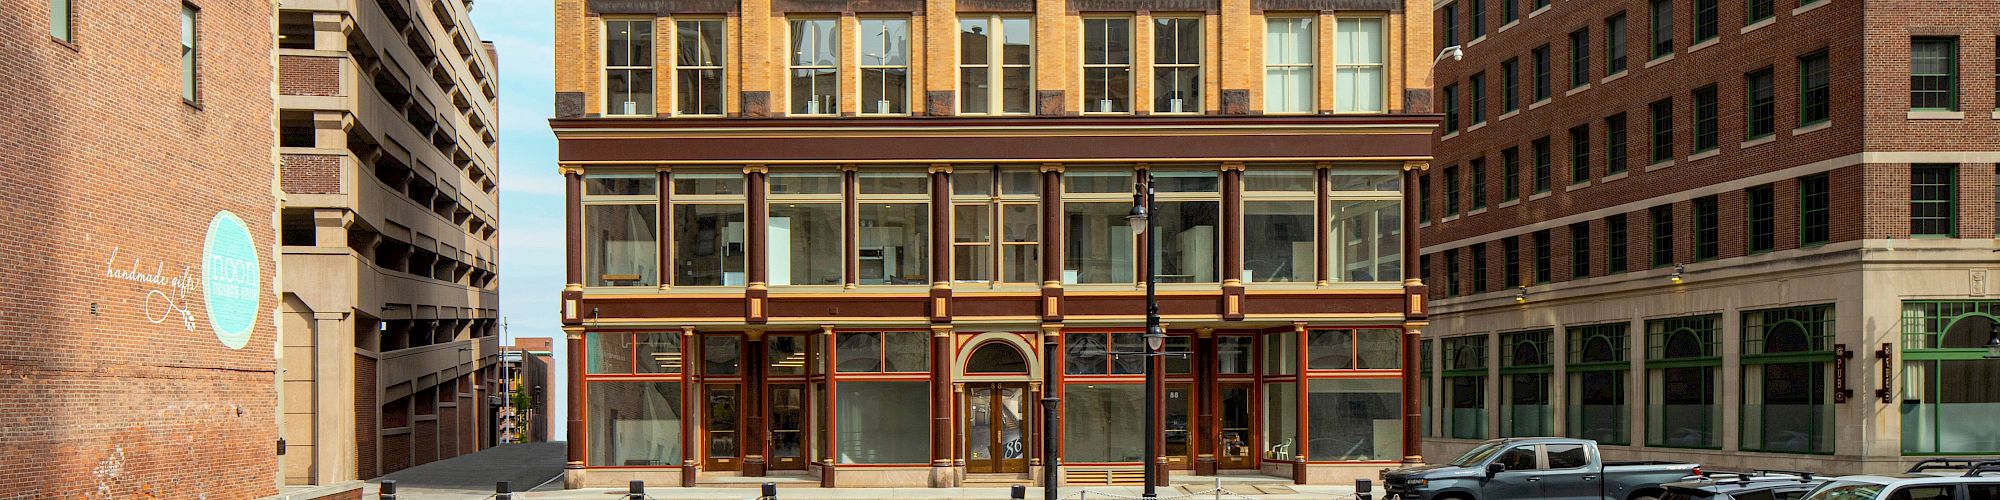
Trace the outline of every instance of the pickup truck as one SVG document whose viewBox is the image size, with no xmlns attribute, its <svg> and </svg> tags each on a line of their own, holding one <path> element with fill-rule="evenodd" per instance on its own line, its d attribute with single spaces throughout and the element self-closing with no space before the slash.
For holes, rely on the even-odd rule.
<svg viewBox="0 0 2000 500">
<path fill-rule="evenodd" d="M 1497 500 L 1539 498 L 1558 500 L 1657 500 L 1665 493 L 1662 484 L 1701 474 L 1698 464 L 1663 462 L 1603 462 L 1596 441 L 1585 439 L 1548 438 L 1510 438 L 1486 441 L 1449 463 L 1391 470 L 1383 474 L 1387 496 L 1400 500 Z"/>
</svg>

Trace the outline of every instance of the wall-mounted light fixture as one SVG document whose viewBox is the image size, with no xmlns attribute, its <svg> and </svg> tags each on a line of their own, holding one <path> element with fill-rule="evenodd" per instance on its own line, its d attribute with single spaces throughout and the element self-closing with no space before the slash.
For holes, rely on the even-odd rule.
<svg viewBox="0 0 2000 500">
<path fill-rule="evenodd" d="M 1989 334 L 1989 341 L 1986 345 L 1987 354 L 1983 357 L 1987 359 L 2000 359 L 2000 322 L 1994 322 Z"/>
<path fill-rule="evenodd" d="M 1684 264 L 1675 263 L 1674 271 L 1670 276 L 1670 280 L 1675 284 L 1680 284 L 1684 282 L 1685 272 L 1685 268 Z"/>
<path fill-rule="evenodd" d="M 1528 299 L 1528 291 L 1526 286 L 1518 286 L 1515 298 L 1516 303 L 1525 303 Z"/>
</svg>

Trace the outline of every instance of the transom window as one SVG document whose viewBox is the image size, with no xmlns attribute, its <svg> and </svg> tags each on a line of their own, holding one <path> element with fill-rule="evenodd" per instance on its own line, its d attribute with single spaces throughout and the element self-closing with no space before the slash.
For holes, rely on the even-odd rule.
<svg viewBox="0 0 2000 500">
<path fill-rule="evenodd" d="M 858 31 L 860 51 L 861 91 L 861 114 L 908 114 L 910 63 L 910 20 L 905 18 L 878 19 L 864 18 L 859 21 Z"/>
<path fill-rule="evenodd" d="M 604 115 L 637 116 L 652 115 L 654 110 L 653 35 L 653 23 L 649 20 L 605 20 L 605 90 L 606 102 Z"/>
<path fill-rule="evenodd" d="M 1123 113 L 1131 111 L 1132 41 L 1131 18 L 1085 18 L 1083 34 L 1084 111 L 1098 113 Z"/>
<path fill-rule="evenodd" d="M 905 373 L 926 372 L 930 370 L 930 331 L 886 331 L 882 332 L 836 332 L 834 341 L 835 371 L 841 373 Z"/>
<path fill-rule="evenodd" d="M 1040 174 L 1031 168 L 984 166 L 958 166 L 951 172 L 951 184 L 954 281 L 965 283 L 1038 283 L 1040 279 Z"/>
<path fill-rule="evenodd" d="M 1153 113 L 1198 113 L 1202 111 L 1203 97 L 1202 91 L 1203 37 L 1201 17 L 1156 17 L 1153 21 L 1154 45 Z"/>
<path fill-rule="evenodd" d="M 1065 345 L 1065 373 L 1072 375 L 1126 375 L 1143 373 L 1147 357 L 1136 354 L 1145 351 L 1144 341 L 1141 333 L 1115 333 L 1065 332 L 1063 336 Z"/>
<path fill-rule="evenodd" d="M 1307 368 L 1311 370 L 1393 370 L 1401 367 L 1401 330 L 1376 328 L 1372 329 L 1316 329 L 1307 331 Z"/>
<path fill-rule="evenodd" d="M 1032 62 L 1034 49 L 1032 19 L 1017 17 L 979 15 L 960 18 L 959 30 L 960 114 L 1024 114 L 1032 112 L 1033 76 Z"/>
<path fill-rule="evenodd" d="M 816 19 L 793 19 L 789 21 L 790 113 L 794 115 L 829 115 L 838 113 L 839 84 L 838 80 L 840 47 L 837 20 L 828 18 Z"/>
</svg>

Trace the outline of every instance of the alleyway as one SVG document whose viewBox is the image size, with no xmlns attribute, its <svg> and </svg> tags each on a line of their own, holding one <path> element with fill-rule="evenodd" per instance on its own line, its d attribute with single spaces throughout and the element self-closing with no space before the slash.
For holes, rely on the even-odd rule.
<svg viewBox="0 0 2000 500">
<path fill-rule="evenodd" d="M 368 482 L 363 498 L 375 499 L 382 480 L 396 480 L 400 500 L 449 500 L 485 498 L 493 493 L 496 481 L 511 481 L 515 492 L 528 491 L 541 485 L 540 491 L 556 491 L 561 489 L 559 478 L 565 464 L 566 442 L 546 442 L 503 445 L 467 455 L 426 464 L 396 472 Z"/>
</svg>

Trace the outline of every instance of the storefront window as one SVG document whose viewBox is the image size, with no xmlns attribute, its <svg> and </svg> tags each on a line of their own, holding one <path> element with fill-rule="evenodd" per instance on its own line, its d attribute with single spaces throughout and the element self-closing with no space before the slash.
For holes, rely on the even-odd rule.
<svg viewBox="0 0 2000 500">
<path fill-rule="evenodd" d="M 1294 460 L 1298 454 L 1297 411 L 1297 386 L 1295 382 L 1264 383 L 1264 458 L 1268 460 Z"/>
<path fill-rule="evenodd" d="M 1698 448 L 1720 448 L 1720 413 L 1718 380 L 1721 362 L 1718 338 L 1720 315 L 1706 315 L 1648 321 L 1647 446 Z"/>
<path fill-rule="evenodd" d="M 775 335 L 765 338 L 766 354 L 765 362 L 769 364 L 767 373 L 774 376 L 793 375 L 802 375 L 806 373 L 806 352 L 804 336 L 796 335 Z"/>
<path fill-rule="evenodd" d="M 1567 389 L 1568 393 L 1567 436 L 1597 440 L 1601 444 L 1630 445 L 1627 405 L 1627 393 L 1629 369 L 1629 323 L 1620 322 L 1566 327 L 1569 345 L 1567 370 L 1568 378 Z"/>
<path fill-rule="evenodd" d="M 797 285 L 840 285 L 844 263 L 842 259 L 842 195 L 843 173 L 827 170 L 803 170 L 787 172 L 772 172 L 769 177 L 768 252 L 768 274 L 772 286 Z"/>
<path fill-rule="evenodd" d="M 1254 338 L 1249 336 L 1217 336 L 1218 374 L 1241 374 L 1245 375 L 1254 373 L 1253 368 L 1253 354 Z"/>
<path fill-rule="evenodd" d="M 1396 460 L 1402 458 L 1401 380 L 1393 378 L 1377 379 L 1316 379 L 1308 382 L 1308 408 L 1310 419 L 1309 457 L 1315 460 L 1351 461 L 1368 460 Z"/>
<path fill-rule="evenodd" d="M 1290 282 L 1315 280 L 1317 235 L 1314 204 L 1315 172 L 1309 169 L 1254 165 L 1243 173 L 1243 235 L 1242 239 L 1244 260 L 1242 278 L 1243 282 Z"/>
<path fill-rule="evenodd" d="M 1833 410 L 1831 399 L 1833 306 L 1828 304 L 1744 312 L 1742 316 L 1743 345 L 1742 364 L 1743 426 L 1740 447 L 1745 450 L 1800 453 L 1833 453 Z"/>
<path fill-rule="evenodd" d="M 1145 390 L 1142 384 L 1082 384 L 1072 383 L 1064 385 L 1064 445 L 1065 463 L 1139 462 L 1142 458 L 1144 441 Z"/>
<path fill-rule="evenodd" d="M 859 172 L 858 253 L 859 264 L 857 282 L 864 285 L 897 284 L 929 284 L 929 176 L 921 171 Z"/>
<path fill-rule="evenodd" d="M 588 332 L 586 336 L 587 368 L 586 374 L 620 374 L 631 373 L 633 369 L 633 334 L 621 332 L 612 333 L 599 332 Z"/>
<path fill-rule="evenodd" d="M 741 375 L 742 338 L 734 335 L 704 335 L 701 355 L 704 365 L 704 374 L 711 375 Z"/>
<path fill-rule="evenodd" d="M 1312 370 L 1396 369 L 1400 366 L 1400 331 L 1395 329 L 1338 329 L 1334 330 L 1312 330 L 1308 332 L 1308 368 Z"/>
<path fill-rule="evenodd" d="M 652 332 L 636 334 L 636 355 L 634 360 L 637 373 L 681 373 L 683 364 L 681 350 L 681 334 L 677 332 Z"/>
<path fill-rule="evenodd" d="M 647 173 L 596 174 L 585 177 L 583 236 L 586 286 L 652 286 L 658 284 L 658 214 L 657 174 Z"/>
<path fill-rule="evenodd" d="M 1066 284 L 1085 283 L 1133 283 L 1135 274 L 1135 238 L 1127 218 L 1132 207 L 1133 178 L 1131 170 L 1076 170 L 1063 173 L 1064 260 L 1062 282 Z"/>
<path fill-rule="evenodd" d="M 589 449 L 589 466 L 676 466 L 681 464 L 683 453 L 681 445 L 682 409 L 680 382 L 598 382 L 588 383 Z"/>
<path fill-rule="evenodd" d="M 1143 337 L 1140 333 L 1117 333 L 1069 332 L 1064 334 L 1066 374 L 1075 375 L 1092 375 L 1115 374 L 1124 375 L 1144 373 L 1145 358 L 1142 354 L 1145 349 Z"/>
<path fill-rule="evenodd" d="M 677 171 L 672 174 L 673 260 L 673 286 L 743 286 L 747 252 L 744 239 L 747 226 L 745 217 L 743 175 L 739 173 L 710 173 Z"/>
<path fill-rule="evenodd" d="M 2000 309 L 2000 301 L 1976 301 L 1906 301 L 1903 305 L 1903 381 L 1901 411 L 1903 452 L 1907 454 L 1988 454 L 2000 452 L 2000 384 L 1964 382 L 2000 380 L 2000 362 L 1984 358 Z"/>
<path fill-rule="evenodd" d="M 1267 375 L 1286 375 L 1298 373 L 1298 359 L 1297 331 L 1286 331 L 1265 336 L 1263 372 Z"/>
<path fill-rule="evenodd" d="M 928 392 L 930 381 L 842 381 L 837 383 L 836 410 L 837 462 L 844 464 L 923 464 L 929 462 L 930 421 Z"/>
<path fill-rule="evenodd" d="M 1400 182 L 1395 171 L 1383 170 L 1335 170 L 1328 172 L 1331 177 L 1332 264 L 1334 268 L 1329 278 L 1338 281 L 1393 281 L 1401 279 L 1401 203 Z"/>
<path fill-rule="evenodd" d="M 1160 246 L 1153 253 L 1159 260 L 1154 268 L 1158 281 L 1165 283 L 1210 283 L 1219 281 L 1220 253 L 1221 244 L 1219 171 L 1212 167 L 1197 170 L 1165 169 L 1152 172 L 1156 200 L 1151 222 L 1158 233 L 1151 238 Z"/>
<path fill-rule="evenodd" d="M 837 332 L 835 341 L 836 371 L 842 373 L 929 372 L 929 332 L 919 331 L 891 331 L 887 332 Z"/>
<path fill-rule="evenodd" d="M 1551 391 L 1552 366 L 1551 330 L 1501 333 L 1503 348 L 1501 355 L 1502 394 L 1501 437 L 1522 437 L 1545 436 L 1552 434 L 1553 419 Z"/>
<path fill-rule="evenodd" d="M 1474 335 L 1443 339 L 1443 365 L 1444 389 L 1443 400 L 1446 406 L 1441 424 L 1447 437 L 1459 439 L 1483 439 L 1487 438 L 1486 397 L 1486 378 L 1487 374 L 1486 351 L 1488 337 L 1484 335 Z"/>
</svg>

